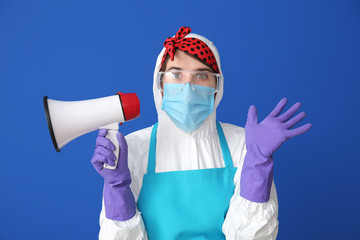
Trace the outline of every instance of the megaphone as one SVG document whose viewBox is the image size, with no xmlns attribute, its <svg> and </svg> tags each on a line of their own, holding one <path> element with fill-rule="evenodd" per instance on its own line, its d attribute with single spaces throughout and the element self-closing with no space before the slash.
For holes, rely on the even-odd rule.
<svg viewBox="0 0 360 240">
<path fill-rule="evenodd" d="M 136 93 L 124 93 L 118 92 L 117 94 L 112 96 L 94 99 L 78 101 L 61 101 L 50 99 L 46 96 L 43 97 L 45 112 L 49 130 L 53 144 L 57 152 L 61 151 L 62 147 L 77 137 L 98 129 L 108 129 L 108 134 L 105 136 L 117 147 L 114 151 L 116 158 L 115 166 L 104 164 L 104 168 L 111 169 L 115 169 L 117 165 L 119 150 L 119 145 L 116 136 L 119 126 L 119 124 L 136 118 L 140 116 L 140 103 Z"/>
</svg>

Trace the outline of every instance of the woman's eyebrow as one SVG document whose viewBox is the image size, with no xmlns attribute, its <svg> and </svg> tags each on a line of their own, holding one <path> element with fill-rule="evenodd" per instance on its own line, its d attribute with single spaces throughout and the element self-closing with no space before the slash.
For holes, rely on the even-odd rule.
<svg viewBox="0 0 360 240">
<path fill-rule="evenodd" d="M 212 71 L 208 68 L 199 68 L 194 71 L 210 71 L 210 72 Z"/>
<path fill-rule="evenodd" d="M 168 69 L 165 71 L 173 70 L 171 69 L 178 70 L 184 70 L 181 68 L 176 67 L 172 67 Z"/>
</svg>

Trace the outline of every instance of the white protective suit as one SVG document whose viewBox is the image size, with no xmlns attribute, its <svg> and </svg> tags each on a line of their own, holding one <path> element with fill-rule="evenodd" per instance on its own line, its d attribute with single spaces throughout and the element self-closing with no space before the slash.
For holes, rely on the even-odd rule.
<svg viewBox="0 0 360 240">
<path fill-rule="evenodd" d="M 207 118 L 197 130 L 187 133 L 178 128 L 161 108 L 162 102 L 162 95 L 156 84 L 156 78 L 165 49 L 163 48 L 157 59 L 153 80 L 153 91 L 158 117 L 158 123 L 156 153 L 156 172 L 162 172 L 225 167 L 216 127 L 216 109 L 219 104 L 223 94 L 223 77 L 222 77 L 220 89 L 216 96 L 213 113 Z M 253 239 L 276 239 L 278 228 L 278 206 L 276 190 L 273 182 L 269 202 L 261 203 L 252 202 L 240 196 L 240 177 L 244 159 L 246 152 L 244 128 L 229 124 L 221 123 L 231 154 L 234 166 L 238 168 L 234 178 L 235 191 L 231 199 L 228 212 L 222 227 L 222 230 L 228 240 Z M 128 162 L 132 180 L 131 188 L 137 203 L 142 184 L 142 179 L 147 170 L 150 137 L 152 126 L 126 135 L 128 146 Z M 147 239 L 146 231 L 141 214 L 137 209 L 134 217 L 126 221 L 115 221 L 105 218 L 104 203 L 100 216 L 100 228 L 99 239 L 104 240 L 134 240 Z M 215 56 L 221 74 L 219 54 L 212 42 L 200 35 L 189 33 L 185 38 L 194 37 L 200 39 L 208 45 Z"/>
</svg>

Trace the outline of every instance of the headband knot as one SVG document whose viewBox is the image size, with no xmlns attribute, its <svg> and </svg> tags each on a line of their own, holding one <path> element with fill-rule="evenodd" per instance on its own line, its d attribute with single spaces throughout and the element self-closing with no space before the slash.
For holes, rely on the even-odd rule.
<svg viewBox="0 0 360 240">
<path fill-rule="evenodd" d="M 163 44 L 166 49 L 166 51 L 169 55 L 172 61 L 174 60 L 175 48 L 176 43 L 180 42 L 187 34 L 191 32 L 191 28 L 187 27 L 181 27 L 178 31 L 174 37 L 168 37 Z"/>
</svg>

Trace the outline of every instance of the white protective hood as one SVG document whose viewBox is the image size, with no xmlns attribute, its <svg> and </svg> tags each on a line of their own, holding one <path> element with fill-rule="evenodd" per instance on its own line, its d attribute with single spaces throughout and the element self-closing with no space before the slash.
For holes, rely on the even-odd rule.
<svg viewBox="0 0 360 240">
<path fill-rule="evenodd" d="M 186 136 L 203 137 L 208 135 L 216 130 L 216 110 L 222 98 L 223 92 L 223 75 L 221 70 L 220 59 L 219 54 L 215 46 L 211 41 L 201 35 L 190 33 L 184 37 L 187 38 L 197 38 L 206 43 L 213 53 L 216 59 L 217 64 L 221 75 L 220 80 L 220 85 L 219 92 L 217 92 L 216 97 L 214 102 L 214 106 L 213 113 L 204 121 L 200 127 L 191 133 L 187 133 L 177 127 L 168 116 L 165 111 L 161 109 L 162 102 L 162 98 L 161 91 L 158 89 L 156 81 L 157 73 L 159 72 L 160 68 L 161 61 L 166 48 L 164 47 L 158 56 L 154 72 L 153 81 L 153 89 L 154 99 L 158 115 L 158 130 L 163 131 L 167 131 L 168 133 L 172 133 L 177 134 L 181 136 Z M 167 60 L 171 62 L 171 59 Z"/>
</svg>

